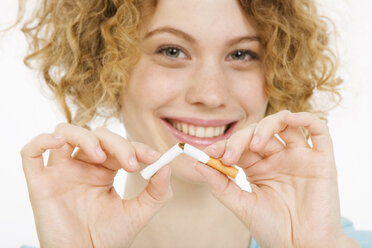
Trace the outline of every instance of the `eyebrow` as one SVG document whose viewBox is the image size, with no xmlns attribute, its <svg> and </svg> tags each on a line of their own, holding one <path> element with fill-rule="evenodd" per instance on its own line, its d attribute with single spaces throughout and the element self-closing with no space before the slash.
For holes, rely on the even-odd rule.
<svg viewBox="0 0 372 248">
<path fill-rule="evenodd" d="M 177 29 L 170 27 L 166 26 L 164 27 L 158 28 L 147 33 L 144 37 L 144 39 L 150 38 L 149 37 L 159 33 L 169 33 L 179 37 L 183 39 L 192 43 L 196 43 L 196 39 L 194 38 L 190 35 L 178 29 Z"/>
<path fill-rule="evenodd" d="M 238 37 L 230 41 L 228 44 L 230 46 L 237 44 L 241 42 L 246 41 L 261 42 L 260 38 L 257 36 L 248 36 L 250 35 L 246 36 Z"/>
<path fill-rule="evenodd" d="M 179 37 L 191 43 L 197 43 L 196 39 L 190 35 L 178 29 L 167 26 L 163 26 L 165 27 L 158 28 L 151 31 L 145 34 L 144 39 L 146 39 L 156 34 L 163 33 L 169 33 Z M 257 36 L 246 35 L 248 36 L 243 36 L 235 38 L 228 42 L 228 45 L 231 46 L 244 41 L 253 41 L 260 42 L 260 38 Z"/>
</svg>

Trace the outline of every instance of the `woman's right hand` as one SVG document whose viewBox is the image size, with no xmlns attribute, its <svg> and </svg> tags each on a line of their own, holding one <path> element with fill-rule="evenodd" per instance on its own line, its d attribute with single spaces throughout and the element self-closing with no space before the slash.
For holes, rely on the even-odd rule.
<svg viewBox="0 0 372 248">
<path fill-rule="evenodd" d="M 41 247 L 129 247 L 137 234 L 172 195 L 170 184 L 170 167 L 166 166 L 157 172 L 151 179 L 145 190 L 136 198 L 129 200 L 122 200 L 113 187 L 113 180 L 118 170 L 122 168 L 128 172 L 136 172 L 139 168 L 138 161 L 148 165 L 160 157 L 159 153 L 154 151 L 147 145 L 135 142 L 130 142 L 102 127 L 89 132 L 87 129 L 63 123 L 56 127 L 54 134 L 40 134 L 22 148 L 21 154 L 31 202 L 34 214 L 37 231 Z M 49 159 L 45 167 L 42 155 L 46 150 L 50 150 Z M 73 157 L 72 153 L 75 147 L 80 147 Z"/>
</svg>

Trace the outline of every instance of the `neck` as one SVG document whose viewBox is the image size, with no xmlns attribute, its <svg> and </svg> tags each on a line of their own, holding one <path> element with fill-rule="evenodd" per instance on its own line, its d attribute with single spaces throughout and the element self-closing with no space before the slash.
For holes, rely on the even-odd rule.
<svg viewBox="0 0 372 248">
<path fill-rule="evenodd" d="M 174 196 L 170 202 L 171 204 L 180 203 L 187 201 L 189 202 L 190 200 L 198 202 L 198 204 L 201 204 L 200 200 L 205 203 L 205 199 L 209 198 L 210 194 L 206 185 L 202 184 L 193 184 L 183 181 L 179 179 L 172 175 L 171 180 L 171 186 L 174 194 Z M 139 173 L 132 173 L 127 175 L 127 180 L 125 190 L 125 199 L 130 199 L 139 195 L 140 192 L 144 190 L 148 183 L 148 181 L 144 180 Z"/>
<path fill-rule="evenodd" d="M 250 238 L 248 230 L 235 215 L 210 194 L 207 185 L 191 184 L 180 180 L 173 176 L 171 179 L 171 184 L 174 195 L 172 199 L 158 212 L 136 238 L 132 248 L 147 247 L 166 248 L 171 247 L 180 242 L 187 247 L 194 247 L 198 248 L 205 247 L 215 247 L 219 246 L 230 247 L 248 247 Z M 148 181 L 144 180 L 139 173 L 133 173 L 128 175 L 125 193 L 125 199 L 131 199 L 137 196 L 147 186 Z M 199 236 L 203 232 L 203 238 L 195 242 L 195 237 Z"/>
</svg>

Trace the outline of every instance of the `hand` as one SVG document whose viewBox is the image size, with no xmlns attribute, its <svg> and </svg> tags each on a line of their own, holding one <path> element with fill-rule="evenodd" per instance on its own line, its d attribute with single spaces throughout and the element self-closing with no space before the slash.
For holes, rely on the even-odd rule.
<svg viewBox="0 0 372 248">
<path fill-rule="evenodd" d="M 40 134 L 24 147 L 21 152 L 24 171 L 26 177 L 30 199 L 33 209 L 37 231 L 41 247 L 128 247 L 141 229 L 172 195 L 170 184 L 170 167 L 166 166 L 157 172 L 152 178 L 146 188 L 137 198 L 129 200 L 122 200 L 113 187 L 113 179 L 118 170 L 122 168 L 128 172 L 136 172 L 139 168 L 138 161 L 148 164 L 157 160 L 161 156 L 145 144 L 130 142 L 102 127 L 89 131 L 83 128 L 64 123 L 58 125 L 54 134 Z M 50 148 L 49 160 L 45 168 L 42 154 Z M 80 148 L 72 158 L 71 155 L 75 147 Z"/>
<path fill-rule="evenodd" d="M 348 247 L 359 247 L 355 242 L 347 238 L 342 231 L 336 169 L 333 153 L 333 148 L 327 125 L 311 113 L 291 113 L 286 110 L 267 117 L 260 121 L 234 133 L 228 140 L 218 142 L 206 148 L 205 152 L 211 156 L 218 158 L 222 158 L 222 162 L 228 165 L 236 164 L 243 169 L 252 189 L 251 193 L 242 190 L 224 175 L 213 169 L 200 163 L 196 166 L 196 170 L 203 175 L 212 192 L 218 199 L 235 213 L 246 225 L 255 239 L 261 247 L 343 247 L 347 242 Z M 306 128 L 309 132 L 313 146 L 309 145 L 300 127 Z M 274 134 L 279 134 L 281 141 Z"/>
</svg>

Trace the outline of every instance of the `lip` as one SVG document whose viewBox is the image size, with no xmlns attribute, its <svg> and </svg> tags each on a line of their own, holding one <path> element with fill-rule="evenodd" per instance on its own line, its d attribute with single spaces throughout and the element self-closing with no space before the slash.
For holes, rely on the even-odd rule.
<svg viewBox="0 0 372 248">
<path fill-rule="evenodd" d="M 164 120 L 168 119 L 186 123 L 191 125 L 198 126 L 211 127 L 222 126 L 230 124 L 234 122 L 236 122 L 236 120 L 221 120 L 223 119 L 207 120 L 194 118 L 186 117 L 162 117 L 163 120 L 166 119 Z"/>
<path fill-rule="evenodd" d="M 231 136 L 236 125 L 238 121 L 215 120 L 203 120 L 191 118 L 170 118 L 168 119 L 181 121 L 190 124 L 201 126 L 221 126 L 231 124 L 230 128 L 227 131 L 224 135 L 216 137 L 208 138 L 202 138 L 191 136 L 180 131 L 176 129 L 169 123 L 167 121 L 168 118 L 161 118 L 162 121 L 171 134 L 181 142 L 184 142 L 199 148 L 204 148 L 218 141 L 222 140 L 227 139 Z"/>
</svg>

